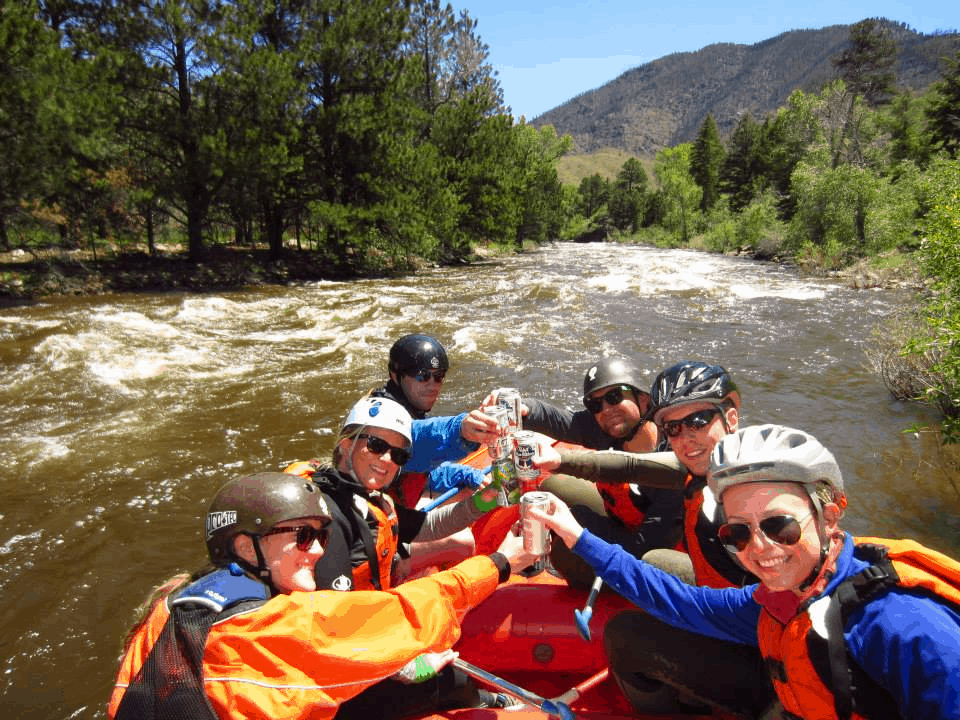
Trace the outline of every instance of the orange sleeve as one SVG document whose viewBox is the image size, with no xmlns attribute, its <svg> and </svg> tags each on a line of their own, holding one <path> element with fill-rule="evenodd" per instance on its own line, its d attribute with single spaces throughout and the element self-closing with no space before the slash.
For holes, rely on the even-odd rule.
<svg viewBox="0 0 960 720">
<path fill-rule="evenodd" d="M 220 717 L 332 718 L 339 704 L 399 670 L 404 664 L 422 652 L 448 649 L 460 638 L 459 617 L 491 594 L 498 584 L 498 569 L 488 557 L 473 557 L 447 571 L 407 583 L 389 591 L 327 592 L 297 593 L 275 597 L 255 611 L 228 619 L 212 627 L 204 658 L 206 691 Z"/>
</svg>

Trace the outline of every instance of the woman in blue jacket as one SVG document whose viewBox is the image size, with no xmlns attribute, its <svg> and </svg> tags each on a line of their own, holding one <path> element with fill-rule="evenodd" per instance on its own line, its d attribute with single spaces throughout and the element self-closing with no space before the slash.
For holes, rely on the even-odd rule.
<svg viewBox="0 0 960 720">
<path fill-rule="evenodd" d="M 739 715 L 758 716 L 777 698 L 789 717 L 813 718 L 884 717 L 960 718 L 960 563 L 910 541 L 853 539 L 838 526 L 846 503 L 841 474 L 833 455 L 809 434 L 773 424 L 743 429 L 722 439 L 712 451 L 708 484 L 722 506 L 723 522 L 717 536 L 736 561 L 760 579 L 760 584 L 741 588 L 715 589 L 688 585 L 583 530 L 559 499 L 552 505 L 552 514 L 533 511 L 614 588 L 646 612 L 627 611 L 609 622 L 604 634 L 611 670 L 628 698 L 648 713 L 647 694 L 661 682 L 675 688 L 686 701 L 705 703 Z"/>
</svg>

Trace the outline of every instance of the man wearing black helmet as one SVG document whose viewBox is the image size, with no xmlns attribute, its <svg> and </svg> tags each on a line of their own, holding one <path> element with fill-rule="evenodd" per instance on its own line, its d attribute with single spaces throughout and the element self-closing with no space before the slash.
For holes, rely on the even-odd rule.
<svg viewBox="0 0 960 720">
<path fill-rule="evenodd" d="M 400 503 L 414 508 L 424 491 L 441 492 L 452 487 L 476 487 L 483 479 L 476 469 L 452 464 L 494 437 L 497 429 L 494 421 L 478 410 L 451 416 L 426 419 L 427 415 L 436 403 L 449 367 L 448 356 L 442 344 L 430 335 L 417 333 L 402 336 L 390 348 L 388 364 L 389 379 L 385 385 L 373 391 L 372 396 L 389 398 L 401 404 L 414 420 L 414 436 L 413 453 L 400 478 L 394 483 L 391 493 Z"/>
</svg>

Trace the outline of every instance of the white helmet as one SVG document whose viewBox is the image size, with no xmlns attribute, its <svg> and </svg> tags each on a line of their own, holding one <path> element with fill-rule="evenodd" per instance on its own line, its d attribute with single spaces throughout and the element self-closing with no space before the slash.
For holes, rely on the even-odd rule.
<svg viewBox="0 0 960 720">
<path fill-rule="evenodd" d="M 361 427 L 376 427 L 394 431 L 402 435 L 407 441 L 408 446 L 412 444 L 411 417 L 407 410 L 397 402 L 391 399 L 382 397 L 364 397 L 351 408 L 339 433 L 342 438 L 350 429 Z"/>
<path fill-rule="evenodd" d="M 834 456 L 814 437 L 803 431 L 772 424 L 744 428 L 721 439 L 713 449 L 707 483 L 719 502 L 726 489 L 734 485 L 756 482 L 794 482 L 804 485 L 810 494 L 818 482 L 826 482 L 840 498 L 844 495 L 842 476 Z"/>
</svg>

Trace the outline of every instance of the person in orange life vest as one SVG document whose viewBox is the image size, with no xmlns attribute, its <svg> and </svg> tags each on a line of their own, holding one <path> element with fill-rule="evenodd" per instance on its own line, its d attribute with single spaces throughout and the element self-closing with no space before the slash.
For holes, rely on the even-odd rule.
<svg viewBox="0 0 960 720">
<path fill-rule="evenodd" d="M 720 506 L 719 540 L 733 558 L 761 580 L 745 588 L 692 587 L 584 531 L 560 502 L 554 503 L 553 515 L 534 512 L 621 593 L 642 609 L 619 614 L 606 625 L 604 639 L 612 671 L 625 694 L 644 712 L 650 677 L 669 684 L 687 696 L 740 715 L 756 716 L 776 696 L 787 718 L 960 718 L 960 562 L 911 541 L 851 537 L 839 527 L 846 504 L 842 475 L 833 455 L 813 436 L 796 429 L 770 424 L 745 428 L 721 439 L 712 451 L 707 481 Z"/>
<path fill-rule="evenodd" d="M 667 368 L 658 374 L 651 388 L 651 408 L 648 414 L 655 421 L 662 436 L 668 439 L 673 453 L 637 454 L 633 453 L 555 452 L 545 448 L 537 462 L 541 468 L 570 474 L 596 481 L 635 482 L 643 487 L 681 488 L 683 493 L 682 550 L 655 548 L 643 553 L 643 559 L 691 583 L 716 587 L 741 586 L 757 580 L 726 554 L 716 538 L 715 502 L 706 486 L 705 478 L 712 449 L 721 438 L 737 429 L 739 419 L 740 395 L 737 385 L 724 367 L 696 361 L 683 361 Z"/>
<path fill-rule="evenodd" d="M 285 471 L 314 479 L 333 500 L 339 511 L 336 518 L 346 542 L 353 569 L 352 581 L 354 589 L 388 589 L 412 574 L 433 566 L 455 563 L 467 556 L 458 546 L 434 552 L 425 542 L 444 538 L 468 527 L 498 503 L 495 488 L 483 488 L 458 503 L 442 506 L 427 512 L 408 508 L 396 503 L 386 491 L 408 459 L 411 442 L 411 417 L 401 405 L 387 398 L 365 397 L 355 403 L 346 416 L 333 452 L 333 465 L 321 466 L 299 463 L 289 466 Z M 334 586 L 336 569 L 322 562 L 317 564 L 316 573 L 322 587 Z M 401 563 L 398 553 L 404 543 L 412 548 L 407 562 Z"/>
<path fill-rule="evenodd" d="M 130 631 L 108 706 L 110 720 L 269 718 L 276 720 L 334 717 L 340 704 L 391 675 L 410 683 L 456 657 L 450 650 L 459 637 L 458 618 L 487 597 L 512 571 L 530 564 L 518 538 L 509 536 L 496 554 L 471 558 L 455 568 L 387 592 L 317 591 L 312 566 L 327 553 L 329 538 L 340 530 L 331 521 L 332 500 L 314 483 L 286 473 L 266 472 L 234 479 L 222 486 L 211 502 L 204 523 L 210 566 L 192 575 L 182 574 L 165 583 L 145 606 L 142 620 Z M 434 680 L 425 679 L 417 694 L 420 702 Z M 408 702 L 401 691 L 392 712 Z M 339 560 L 349 573 L 348 557 Z M 482 703 L 474 691 L 472 703 Z"/>
<path fill-rule="evenodd" d="M 665 440 L 661 443 L 656 425 L 646 419 L 650 409 L 649 382 L 636 364 L 628 360 L 608 357 L 600 359 L 588 368 L 583 378 L 582 401 L 584 408 L 575 412 L 535 399 L 522 398 L 523 429 L 542 433 L 552 438 L 599 450 L 611 449 L 642 453 L 670 449 Z M 579 521 L 598 535 L 623 546 L 639 556 L 653 548 L 676 546 L 680 539 L 683 516 L 683 495 L 679 488 L 642 488 L 634 482 L 592 482 L 573 475 L 554 474 L 544 480 L 540 489 L 552 492 L 569 504 Z M 595 579 L 592 569 L 560 543 L 552 543 L 551 548 L 551 564 L 573 587 L 588 587 Z M 495 391 L 480 406 L 496 403 Z"/>
</svg>

